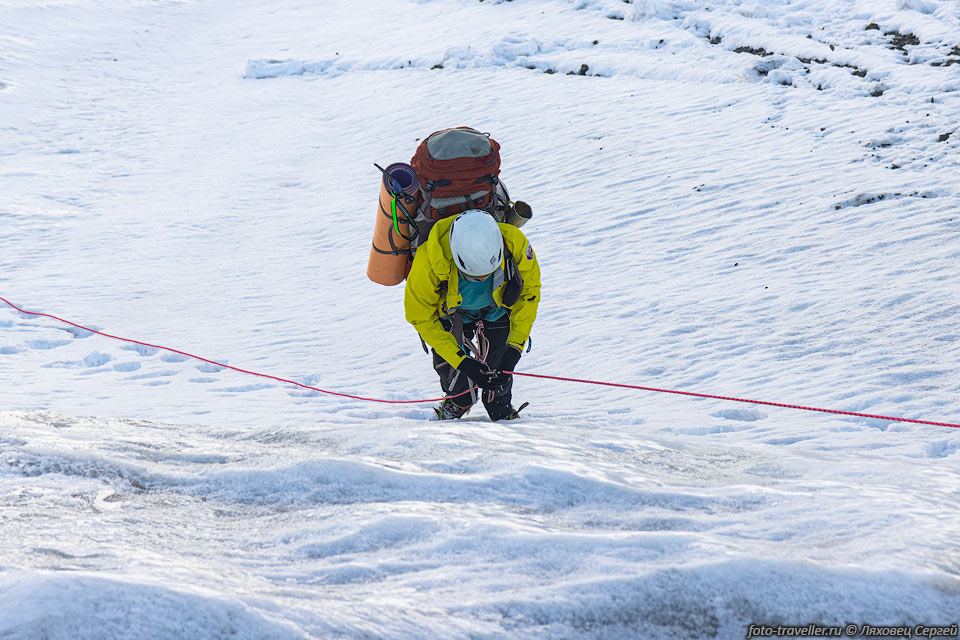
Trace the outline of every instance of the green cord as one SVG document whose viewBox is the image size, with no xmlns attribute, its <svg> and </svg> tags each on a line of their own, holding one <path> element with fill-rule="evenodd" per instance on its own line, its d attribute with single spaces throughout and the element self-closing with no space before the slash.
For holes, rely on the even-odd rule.
<svg viewBox="0 0 960 640">
<path fill-rule="evenodd" d="M 391 207 L 392 217 L 395 229 L 397 234 L 403 237 L 403 235 L 399 229 L 397 209 L 397 205 L 398 195 L 394 195 L 394 197 L 391 202 Z"/>
<path fill-rule="evenodd" d="M 419 230 L 410 214 L 404 209 L 404 215 L 407 221 L 407 223 L 413 231 L 412 235 L 408 236 L 400 231 L 397 210 L 397 203 L 400 196 L 399 194 L 395 194 L 391 202 L 391 210 L 394 227 L 398 236 L 408 241 L 414 240 L 418 235 Z"/>
</svg>

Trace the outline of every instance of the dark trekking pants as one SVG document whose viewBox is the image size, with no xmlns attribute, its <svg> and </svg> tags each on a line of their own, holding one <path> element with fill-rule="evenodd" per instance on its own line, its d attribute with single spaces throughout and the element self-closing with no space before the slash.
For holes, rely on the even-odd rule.
<svg viewBox="0 0 960 640">
<path fill-rule="evenodd" d="M 434 367 L 440 377 L 442 388 L 446 396 L 460 394 L 451 401 L 461 407 L 469 407 L 476 403 L 478 394 L 491 420 L 500 420 L 508 416 L 512 411 L 511 401 L 512 391 L 512 376 L 507 384 L 494 391 L 486 391 L 474 388 L 470 393 L 463 393 L 472 387 L 467 376 L 453 367 L 433 351 Z M 485 359 L 489 368 L 497 370 L 504 351 L 508 348 L 506 342 L 510 329 L 509 313 L 496 321 L 474 321 L 463 315 L 463 334 L 465 339 L 472 339 L 477 346 L 482 348 L 476 339 L 477 325 L 482 322 L 482 334 L 488 345 L 488 351 Z M 444 328 L 451 332 L 452 323 L 445 319 L 441 319 Z M 472 355 L 464 348 L 465 353 Z"/>
</svg>

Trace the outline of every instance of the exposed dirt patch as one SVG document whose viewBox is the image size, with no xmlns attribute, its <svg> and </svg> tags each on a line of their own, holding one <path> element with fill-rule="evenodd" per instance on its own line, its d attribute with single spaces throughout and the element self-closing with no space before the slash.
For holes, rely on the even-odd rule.
<svg viewBox="0 0 960 640">
<path fill-rule="evenodd" d="M 797 56 L 797 60 L 806 67 L 805 72 L 810 74 L 812 65 L 829 65 L 839 68 L 847 69 L 854 76 L 865 79 L 868 74 L 867 70 L 848 63 L 834 62 L 826 58 Z M 887 46 L 891 49 L 899 51 L 906 57 L 910 56 L 906 48 L 921 45 L 919 37 L 912 33 L 902 33 L 898 31 L 886 31 L 882 34 L 889 39 Z M 955 64 L 960 64 L 960 45 L 952 45 L 952 49 L 947 53 L 946 58 L 928 63 L 932 66 L 937 67 L 951 66 Z M 740 46 L 732 50 L 736 53 L 745 53 L 762 58 L 773 56 L 777 52 L 769 51 L 761 47 L 745 46 Z M 876 97 L 882 96 L 888 88 L 880 83 L 869 88 L 869 95 Z M 704 38 L 712 45 L 722 45 L 723 39 L 718 36 Z M 768 75 L 771 69 L 760 65 L 756 70 L 759 76 L 764 77 Z M 865 31 L 882 31 L 878 23 L 870 23 L 866 26 Z M 818 40 L 828 46 L 832 52 L 836 50 L 835 45 Z M 824 90 L 823 85 L 815 85 L 816 90 Z M 815 39 L 811 33 L 806 39 Z"/>
<path fill-rule="evenodd" d="M 586 76 L 609 77 L 607 74 L 594 72 L 593 73 L 589 73 L 590 68 L 588 64 L 582 63 L 577 71 L 568 71 L 565 75 L 572 76 Z M 538 71 L 550 75 L 558 73 L 557 69 L 550 67 L 544 68 L 542 69 L 534 65 L 528 64 L 524 68 L 533 71 Z"/>
<path fill-rule="evenodd" d="M 883 32 L 889 39 L 888 48 L 901 51 L 906 56 L 908 53 L 906 48 L 909 46 L 916 46 L 920 44 L 920 40 L 915 34 L 909 33 L 902 33 L 896 30 Z M 960 64 L 960 45 L 955 45 L 947 55 L 947 60 L 931 62 L 930 65 L 936 67 L 950 66 L 954 64 Z M 881 27 L 876 23 L 869 23 L 864 30 L 868 31 L 875 30 L 879 31 Z"/>
<path fill-rule="evenodd" d="M 747 46 L 743 46 L 735 49 L 734 50 L 735 53 L 747 53 L 761 57 L 767 57 L 773 54 L 762 48 L 755 48 Z"/>
<path fill-rule="evenodd" d="M 920 41 L 918 37 L 910 32 L 905 34 L 898 31 L 890 31 L 883 34 L 891 38 L 889 45 L 890 48 L 901 51 L 905 55 L 907 54 L 906 47 L 919 45 Z"/>
<path fill-rule="evenodd" d="M 951 51 L 947 54 L 948 56 L 945 61 L 932 62 L 931 65 L 937 67 L 950 66 L 954 64 L 960 64 L 960 45 L 958 45 L 953 47 Z"/>
<path fill-rule="evenodd" d="M 834 209 L 838 210 L 850 207 L 858 207 L 889 199 L 894 200 L 904 198 L 910 198 L 914 197 L 925 198 L 936 197 L 936 193 L 914 191 L 910 193 L 897 192 L 893 193 L 862 193 L 851 199 L 834 204 Z"/>
<path fill-rule="evenodd" d="M 852 75 L 862 78 L 866 77 L 867 71 L 851 64 L 831 62 L 830 60 L 823 58 L 798 57 L 797 59 L 806 67 L 806 73 L 810 73 L 810 65 L 814 64 L 829 65 L 839 68 L 849 69 Z M 736 53 L 745 53 L 757 56 L 762 58 L 774 55 L 774 52 L 768 51 L 760 47 L 742 46 L 732 50 Z M 757 73 L 761 76 L 766 76 L 771 69 L 764 67 L 757 67 Z M 712 44 L 716 45 L 721 43 L 721 38 L 716 37 L 708 40 Z M 874 95 L 881 95 L 884 89 L 878 88 L 881 92 Z M 823 90 L 822 86 L 817 86 L 818 90 Z M 832 49 L 834 45 L 830 45 Z"/>
</svg>

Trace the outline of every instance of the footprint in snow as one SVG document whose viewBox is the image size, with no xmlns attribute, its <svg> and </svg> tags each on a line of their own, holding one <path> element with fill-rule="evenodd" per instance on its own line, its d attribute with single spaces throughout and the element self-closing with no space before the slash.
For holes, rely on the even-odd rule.
<svg viewBox="0 0 960 640">
<path fill-rule="evenodd" d="M 126 377 L 127 380 L 143 380 L 174 376 L 177 375 L 177 371 L 158 371 L 154 372 L 150 372 Z"/>
<path fill-rule="evenodd" d="M 242 393 L 273 388 L 278 386 L 274 384 L 259 383 L 255 384 L 244 385 L 240 386 L 216 389 L 216 391 L 226 393 Z"/>
<path fill-rule="evenodd" d="M 306 398 L 319 396 L 320 392 L 300 387 L 295 388 L 292 388 L 287 392 L 289 396 Z M 317 387 L 319 384 L 321 379 L 319 374 L 313 374 L 299 379 L 294 378 L 294 380 L 302 384 L 313 387 Z"/>
<path fill-rule="evenodd" d="M 716 417 L 736 421 L 751 422 L 765 419 L 767 415 L 756 409 L 729 409 L 710 414 Z"/>
<path fill-rule="evenodd" d="M 83 361 L 85 366 L 89 368 L 101 367 L 112 360 L 110 355 L 94 351 L 86 356 Z"/>
<path fill-rule="evenodd" d="M 41 365 L 44 368 L 52 368 L 72 369 L 81 368 L 83 365 L 83 363 L 79 361 L 56 361 Z"/>
<path fill-rule="evenodd" d="M 710 426 L 704 426 L 684 427 L 676 428 L 675 432 L 683 435 L 700 436 L 714 435 L 714 434 L 734 432 L 745 429 L 747 427 L 735 427 L 731 425 L 714 425 Z"/>
<path fill-rule="evenodd" d="M 78 339 L 86 338 L 94 334 L 93 332 L 88 330 L 82 329 L 75 327 L 61 327 L 60 330 L 64 331 L 71 334 Z"/>
<path fill-rule="evenodd" d="M 290 397 L 299 398 L 307 398 L 316 397 L 322 395 L 319 392 L 311 390 L 306 389 L 302 389 L 298 390 L 295 389 L 287 392 Z"/>
<path fill-rule="evenodd" d="M 48 350 L 57 348 L 68 345 L 73 341 L 70 340 L 29 340 L 24 343 L 29 349 Z"/>
<path fill-rule="evenodd" d="M 137 352 L 140 356 L 152 356 L 156 354 L 159 350 L 153 347 L 148 347 L 144 345 L 131 344 L 120 347 L 123 349 Z"/>
</svg>

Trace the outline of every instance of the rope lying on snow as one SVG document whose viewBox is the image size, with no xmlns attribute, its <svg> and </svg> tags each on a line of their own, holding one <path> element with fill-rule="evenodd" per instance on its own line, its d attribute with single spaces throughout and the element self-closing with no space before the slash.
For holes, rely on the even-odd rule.
<svg viewBox="0 0 960 640">
<path fill-rule="evenodd" d="M 890 421 L 956 428 L 960 428 L 960 424 L 862 413 L 732 397 L 633 385 L 519 372 L 507 372 L 515 375 L 549 380 L 587 384 L 696 397 L 809 411 Z M 364 401 L 391 404 L 409 404 L 438 402 L 452 396 L 414 400 L 392 400 L 372 398 L 326 390 L 287 379 L 240 368 L 191 354 L 180 350 L 113 335 L 95 330 L 51 314 L 27 311 L 0 297 L 0 300 L 22 314 L 39 317 L 46 317 L 88 332 L 112 339 L 171 352 L 227 369 L 296 386 L 313 391 L 335 396 Z"/>
<path fill-rule="evenodd" d="M 395 404 L 407 404 L 433 402 L 441 401 L 446 398 L 439 398 L 420 400 L 391 400 L 371 398 L 326 390 L 301 383 L 292 380 L 240 368 L 205 358 L 179 350 L 159 345 L 152 344 L 132 339 L 120 337 L 96 330 L 50 314 L 26 311 L 0 296 L 0 300 L 21 313 L 33 316 L 50 318 L 88 332 L 112 339 L 171 352 L 227 369 L 250 375 L 269 379 L 326 394 L 358 400 L 373 402 Z"/>
<path fill-rule="evenodd" d="M 516 375 L 552 380 L 598 385 L 697 397 L 786 408 L 826 413 L 877 419 L 889 421 L 921 424 L 947 427 L 960 428 L 960 424 L 897 417 L 885 416 L 871 414 L 780 403 L 692 392 L 596 381 L 517 372 L 512 372 Z"/>
</svg>

